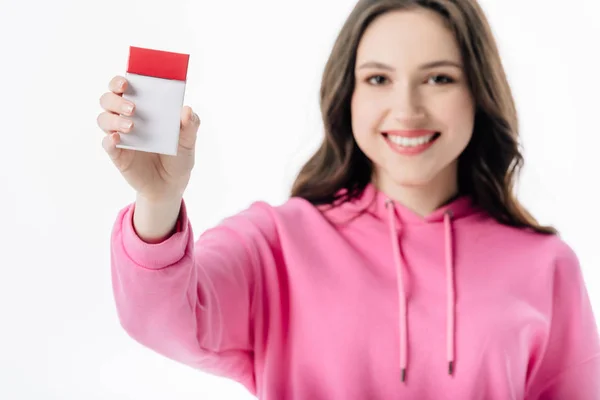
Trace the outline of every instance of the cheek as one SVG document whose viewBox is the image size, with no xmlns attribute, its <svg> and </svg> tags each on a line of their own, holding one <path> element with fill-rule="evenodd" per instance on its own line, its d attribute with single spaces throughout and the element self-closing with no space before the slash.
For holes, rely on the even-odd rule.
<svg viewBox="0 0 600 400">
<path fill-rule="evenodd" d="M 470 136 L 472 132 L 474 120 L 474 104 L 469 92 L 461 92 L 445 100 L 435 108 L 436 114 L 435 118 L 443 123 L 448 128 L 448 133 L 454 136 Z"/>
<path fill-rule="evenodd" d="M 353 132 L 356 138 L 365 138 L 372 135 L 377 127 L 381 112 L 381 108 L 376 101 L 371 101 L 363 96 L 354 96 L 351 103 L 351 111 Z"/>
<path fill-rule="evenodd" d="M 355 141 L 358 146 L 367 157 L 372 160 L 377 158 L 378 153 L 376 140 L 373 134 L 376 128 L 377 112 L 372 102 L 366 101 L 365 97 L 360 95 L 352 97 L 351 106 L 351 113 L 352 133 Z"/>
</svg>

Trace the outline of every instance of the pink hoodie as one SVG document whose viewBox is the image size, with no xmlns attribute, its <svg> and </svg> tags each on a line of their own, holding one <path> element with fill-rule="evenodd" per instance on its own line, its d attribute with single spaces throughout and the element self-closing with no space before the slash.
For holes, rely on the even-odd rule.
<svg viewBox="0 0 600 400">
<path fill-rule="evenodd" d="M 178 232 L 159 245 L 141 242 L 132 225 L 133 204 L 122 210 L 115 224 L 111 244 L 114 293 L 120 322 L 131 337 L 158 353 L 201 370 L 239 381 L 261 399 L 360 400 L 368 399 L 595 400 L 600 399 L 600 342 L 597 327 L 575 253 L 556 236 L 547 236 L 500 225 L 464 197 L 422 219 L 369 185 L 358 199 L 330 210 L 315 207 L 303 199 L 293 198 L 276 208 L 259 201 L 194 239 L 183 202 Z"/>
</svg>

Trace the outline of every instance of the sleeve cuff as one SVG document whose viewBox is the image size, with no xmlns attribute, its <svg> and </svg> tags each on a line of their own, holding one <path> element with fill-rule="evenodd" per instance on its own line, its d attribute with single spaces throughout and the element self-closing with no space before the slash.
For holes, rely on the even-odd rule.
<svg viewBox="0 0 600 400">
<path fill-rule="evenodd" d="M 165 268 L 176 263 L 182 259 L 188 246 L 193 244 L 189 243 L 192 236 L 190 223 L 188 219 L 186 206 L 184 201 L 182 200 L 181 208 L 174 233 L 162 242 L 153 244 L 143 241 L 137 234 L 133 225 L 133 215 L 136 203 L 132 203 L 125 211 L 121 220 L 122 244 L 125 251 L 134 263 L 143 267 L 151 269 L 158 269 Z"/>
</svg>

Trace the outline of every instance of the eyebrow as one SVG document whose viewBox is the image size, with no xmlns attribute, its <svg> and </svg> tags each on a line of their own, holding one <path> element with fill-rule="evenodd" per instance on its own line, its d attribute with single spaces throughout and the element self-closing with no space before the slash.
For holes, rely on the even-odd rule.
<svg viewBox="0 0 600 400">
<path fill-rule="evenodd" d="M 430 62 L 423 64 L 418 68 L 422 70 L 428 69 L 445 66 L 456 67 L 454 68 L 462 69 L 462 66 L 458 63 L 448 60 L 440 60 L 436 61 Z M 396 70 L 394 68 L 386 64 L 379 62 L 373 61 L 369 61 L 362 64 L 358 69 L 370 68 L 392 71 Z"/>
</svg>

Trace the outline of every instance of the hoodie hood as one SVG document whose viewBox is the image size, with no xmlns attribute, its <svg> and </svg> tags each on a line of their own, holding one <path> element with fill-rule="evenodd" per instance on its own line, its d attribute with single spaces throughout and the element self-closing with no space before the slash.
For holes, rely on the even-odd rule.
<svg viewBox="0 0 600 400">
<path fill-rule="evenodd" d="M 351 217 L 353 214 L 366 212 L 379 219 L 385 221 L 389 219 L 388 208 L 388 204 L 393 204 L 397 223 L 404 225 L 413 225 L 443 222 L 446 214 L 451 214 L 453 220 L 457 220 L 481 212 L 481 210 L 474 206 L 472 199 L 468 196 L 461 196 L 455 199 L 451 202 L 441 207 L 424 217 L 419 215 L 400 203 L 391 199 L 384 193 L 378 190 L 373 184 L 369 183 L 359 196 L 339 206 L 339 210 L 337 214 L 341 217 L 346 216 Z"/>
<path fill-rule="evenodd" d="M 454 244 L 453 224 L 458 220 L 477 213 L 481 211 L 474 206 L 470 197 L 462 196 L 457 198 L 424 217 L 417 214 L 405 206 L 390 198 L 370 183 L 365 188 L 359 196 L 334 208 L 330 209 L 332 220 L 349 222 L 354 218 L 365 213 L 369 214 L 385 224 L 389 233 L 390 244 L 389 249 L 393 256 L 398 290 L 398 298 L 400 365 L 400 380 L 405 381 L 408 368 L 408 326 L 407 309 L 409 305 L 405 285 L 405 271 L 412 267 L 406 264 L 402 256 L 402 242 L 401 238 L 403 228 L 411 225 L 440 224 L 440 229 L 444 230 L 444 240 L 439 245 L 444 247 L 445 265 L 439 265 L 446 271 L 446 302 L 445 306 L 447 318 L 446 333 L 446 356 L 448 363 L 448 375 L 453 374 L 457 356 L 455 352 L 456 315 L 456 303 L 454 263 Z"/>
</svg>

